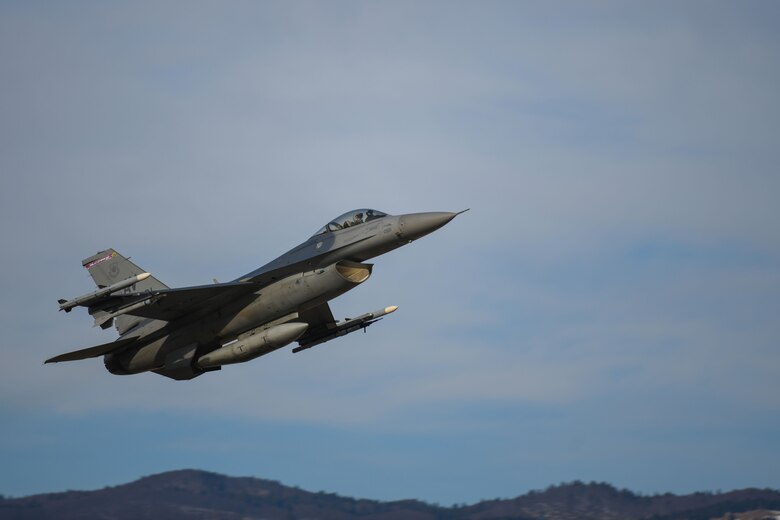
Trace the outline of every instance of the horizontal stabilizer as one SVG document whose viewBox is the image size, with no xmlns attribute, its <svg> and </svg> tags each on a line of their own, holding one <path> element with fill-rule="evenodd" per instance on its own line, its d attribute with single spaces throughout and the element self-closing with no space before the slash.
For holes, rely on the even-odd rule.
<svg viewBox="0 0 780 520">
<path fill-rule="evenodd" d="M 135 342 L 137 338 L 127 338 L 112 342 L 79 350 L 59 355 L 45 361 L 45 363 L 53 363 L 86 359 L 96 357 L 117 351 L 125 348 Z"/>
</svg>

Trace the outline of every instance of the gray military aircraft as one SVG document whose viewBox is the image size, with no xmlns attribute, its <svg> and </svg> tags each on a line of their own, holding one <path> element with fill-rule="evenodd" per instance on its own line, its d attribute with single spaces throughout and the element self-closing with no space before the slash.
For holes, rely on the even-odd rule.
<svg viewBox="0 0 780 520">
<path fill-rule="evenodd" d="M 115 325 L 121 337 L 112 342 L 59 355 L 45 361 L 51 363 L 104 356 L 104 363 L 110 374 L 125 375 L 150 371 L 178 380 L 191 379 L 209 371 L 220 370 L 222 366 L 251 360 L 297 341 L 298 345 L 292 352 L 298 352 L 367 327 L 397 309 L 393 306 L 340 321 L 335 320 L 327 302 L 368 280 L 373 266 L 365 261 L 407 244 L 444 226 L 460 213 L 439 212 L 417 213 L 394 216 L 370 209 L 359 209 L 341 215 L 320 229 L 309 239 L 267 264 L 231 282 L 172 289 L 111 248 L 82 261 L 98 287 L 97 291 L 69 300 L 59 300 L 60 309 L 69 312 L 76 307 L 87 307 L 95 325 L 105 329 Z"/>
</svg>

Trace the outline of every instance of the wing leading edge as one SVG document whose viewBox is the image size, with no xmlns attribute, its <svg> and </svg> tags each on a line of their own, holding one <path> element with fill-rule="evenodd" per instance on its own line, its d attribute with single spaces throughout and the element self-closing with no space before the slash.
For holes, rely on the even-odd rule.
<svg viewBox="0 0 780 520">
<path fill-rule="evenodd" d="M 227 283 L 147 291 L 139 293 L 131 293 L 108 296 L 90 307 L 90 313 L 95 315 L 97 325 L 114 317 L 127 314 L 139 317 L 167 321 L 171 321 L 196 311 L 206 311 L 216 307 L 229 300 L 258 290 L 258 285 L 254 283 L 240 282 Z"/>
</svg>

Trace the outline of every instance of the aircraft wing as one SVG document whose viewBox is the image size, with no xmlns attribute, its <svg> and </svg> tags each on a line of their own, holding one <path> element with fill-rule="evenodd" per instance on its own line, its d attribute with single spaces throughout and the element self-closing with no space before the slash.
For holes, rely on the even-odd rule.
<svg viewBox="0 0 780 520">
<path fill-rule="evenodd" d="M 112 312 L 166 321 L 171 321 L 196 311 L 203 312 L 214 309 L 238 297 L 262 289 L 282 278 L 302 271 L 303 265 L 294 265 L 272 270 L 250 279 L 217 284 L 146 291 L 141 293 L 115 294 L 107 298 L 99 304 L 98 309 L 102 311 L 109 310 L 109 314 L 103 314 L 96 322 L 109 319 Z"/>
<path fill-rule="evenodd" d="M 386 307 L 370 313 L 366 313 L 354 318 L 347 318 L 336 323 L 327 302 L 299 314 L 300 319 L 308 323 L 309 327 L 303 335 L 296 340 L 300 346 L 294 348 L 291 352 L 296 353 L 359 330 L 365 330 L 369 326 L 396 310 L 397 306 Z"/>
<path fill-rule="evenodd" d="M 238 297 L 258 290 L 258 284 L 242 282 L 231 282 L 227 283 L 179 288 L 152 290 L 136 293 L 115 294 L 104 298 L 90 307 L 90 313 L 96 315 L 96 324 L 116 316 L 125 314 L 165 321 L 172 321 L 183 316 L 197 311 L 206 312 Z"/>
</svg>

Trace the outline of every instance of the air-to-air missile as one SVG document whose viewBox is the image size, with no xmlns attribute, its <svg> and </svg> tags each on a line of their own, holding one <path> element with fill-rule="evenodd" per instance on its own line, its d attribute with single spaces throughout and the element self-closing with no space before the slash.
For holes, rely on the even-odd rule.
<svg viewBox="0 0 780 520">
<path fill-rule="evenodd" d="M 96 303 L 106 296 L 131 286 L 148 278 L 152 274 L 144 272 L 90 293 L 70 300 L 59 299 L 59 310 L 68 312 L 77 306 L 89 306 L 93 303 Z"/>
<path fill-rule="evenodd" d="M 364 330 L 369 326 L 378 321 L 384 316 L 397 310 L 398 306 L 390 306 L 370 313 L 366 313 L 355 318 L 347 319 L 339 322 L 331 329 L 318 335 L 306 338 L 305 340 L 299 341 L 299 346 L 294 348 L 291 352 L 296 353 L 308 349 L 323 343 L 346 335 L 359 330 Z"/>
</svg>

